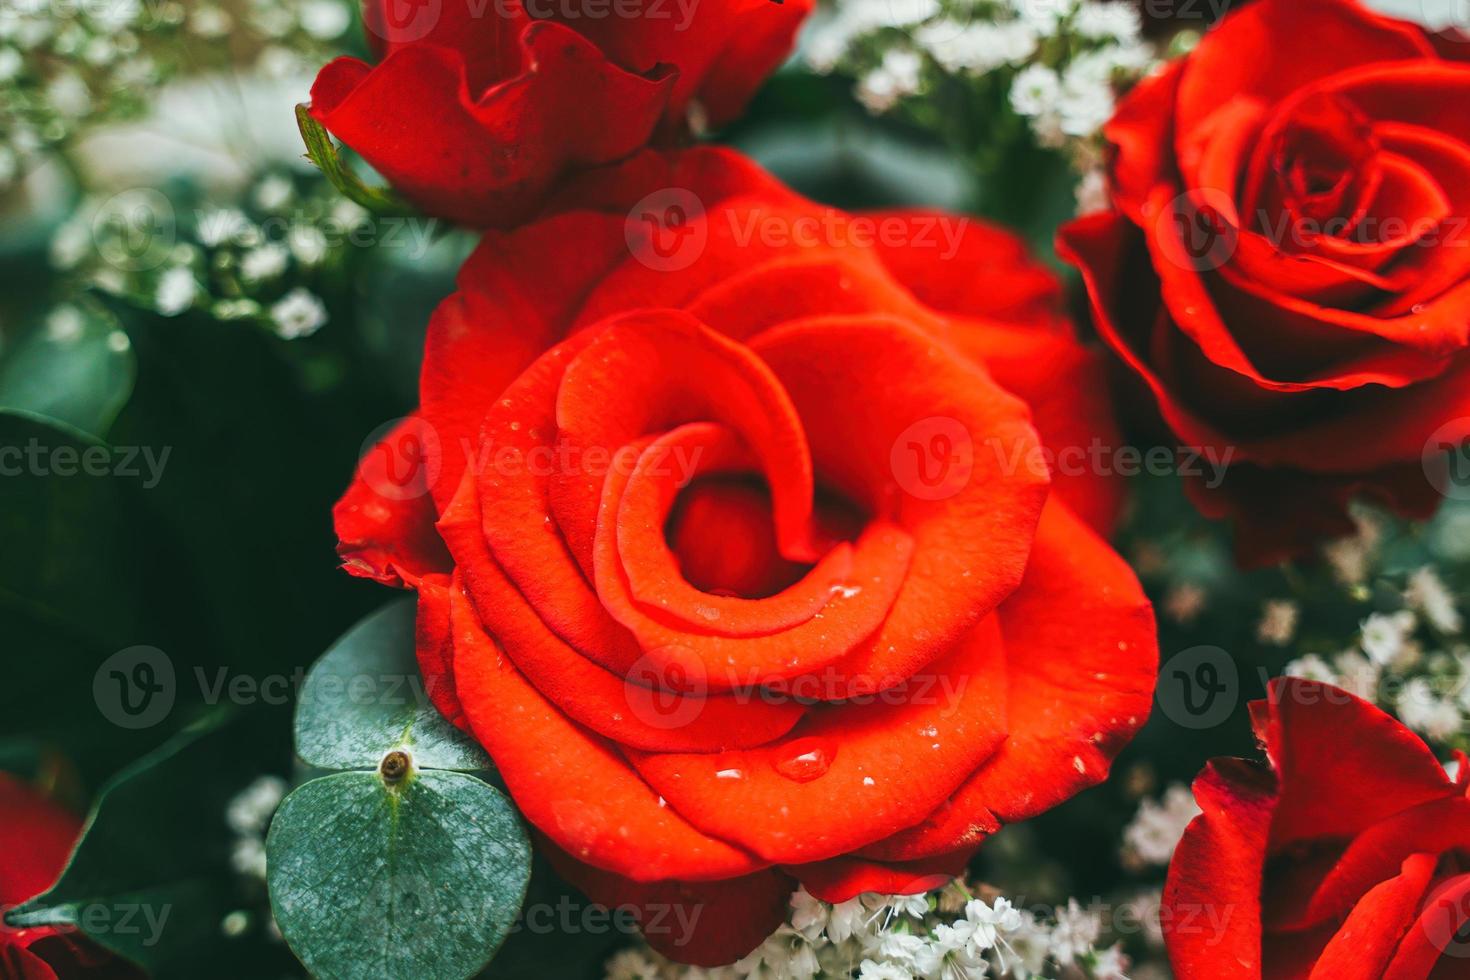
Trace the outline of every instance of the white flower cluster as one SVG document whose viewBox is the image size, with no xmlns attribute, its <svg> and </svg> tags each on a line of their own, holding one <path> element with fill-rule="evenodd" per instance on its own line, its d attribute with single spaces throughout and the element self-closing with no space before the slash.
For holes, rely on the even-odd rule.
<svg viewBox="0 0 1470 980">
<path fill-rule="evenodd" d="M 187 4 L 178 0 L 8 0 L 0 6 L 0 191 L 19 179 L 32 161 L 52 148 L 65 146 L 82 131 L 98 123 L 137 116 L 147 110 L 151 96 L 164 81 L 180 73 L 230 65 L 242 51 L 259 69 L 281 75 L 321 61 L 329 52 L 328 43 L 344 34 L 352 21 L 348 0 L 214 0 Z"/>
<path fill-rule="evenodd" d="M 364 208 L 342 198 L 318 176 L 275 172 L 260 177 L 235 206 L 210 206 L 186 213 L 156 191 L 128 191 L 101 202 L 85 202 L 51 239 L 52 264 L 84 284 L 165 316 L 176 316 L 199 309 L 219 319 L 254 319 L 286 340 L 312 335 L 327 322 L 327 307 L 311 288 L 316 278 L 341 259 L 341 252 L 368 239 L 371 216 Z"/>
<path fill-rule="evenodd" d="M 235 837 L 231 858 L 232 868 L 241 875 L 263 881 L 266 875 L 265 835 L 272 817 L 285 795 L 288 787 L 285 781 L 276 776 L 266 775 L 258 778 L 228 802 L 226 810 L 226 823 Z"/>
<path fill-rule="evenodd" d="M 997 79 L 1008 88 L 1010 108 L 1028 120 L 1042 145 L 1068 149 L 1086 176 L 1079 194 L 1084 210 L 1103 202 L 1099 130 L 1112 115 L 1119 88 L 1137 80 L 1158 63 L 1160 52 L 1142 37 L 1140 16 L 1135 4 L 1121 0 L 839 0 L 832 15 L 815 23 L 804 45 L 806 61 L 817 71 L 847 70 L 858 76 L 858 96 L 872 112 L 888 111 L 906 97 L 923 93 L 928 78 Z"/>
<path fill-rule="evenodd" d="M 1310 652 L 1287 664 L 1285 673 L 1336 685 L 1397 714 L 1404 723 L 1441 748 L 1470 748 L 1470 648 L 1463 639 L 1465 621 L 1458 596 L 1435 565 L 1427 564 L 1395 576 L 1378 570 L 1384 529 L 1377 522 L 1363 518 L 1358 535 L 1329 546 L 1327 553 L 1338 581 L 1365 598 L 1375 593 L 1366 584 L 1377 573 L 1383 582 L 1397 582 L 1395 607 L 1366 614 L 1349 646 L 1334 654 Z"/>
<path fill-rule="evenodd" d="M 1137 814 L 1124 832 L 1124 857 L 1127 864 L 1163 867 L 1168 865 L 1178 844 L 1190 822 L 1201 812 L 1189 787 L 1182 784 L 1173 784 L 1167 788 L 1160 800 L 1144 799 Z"/>
<path fill-rule="evenodd" d="M 1127 962 L 1117 947 L 1099 951 L 1095 948 L 1103 929 L 1100 917 L 1073 900 L 1046 919 L 1016 908 L 1005 897 L 978 898 L 958 879 L 936 894 L 913 896 L 866 894 L 837 905 L 826 904 L 800 889 L 791 899 L 789 919 L 760 947 L 732 966 L 708 969 L 675 964 L 646 948 L 627 949 L 607 961 L 606 980 L 978 980 L 983 977 L 1028 980 L 1045 976 L 1064 976 L 1097 980 L 1123 980 Z"/>
</svg>

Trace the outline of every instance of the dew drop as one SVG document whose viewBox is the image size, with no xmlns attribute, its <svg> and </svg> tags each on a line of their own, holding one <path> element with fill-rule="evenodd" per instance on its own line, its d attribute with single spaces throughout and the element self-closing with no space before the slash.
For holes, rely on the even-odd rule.
<svg viewBox="0 0 1470 980">
<path fill-rule="evenodd" d="M 744 775 L 742 771 L 737 768 L 718 770 L 715 775 L 717 779 L 726 780 L 738 780 L 743 779 Z"/>
<path fill-rule="evenodd" d="M 827 740 L 810 737 L 797 739 L 788 745 L 782 757 L 774 763 L 775 770 L 784 777 L 798 783 L 810 782 L 826 774 L 835 758 L 836 746 Z"/>
</svg>

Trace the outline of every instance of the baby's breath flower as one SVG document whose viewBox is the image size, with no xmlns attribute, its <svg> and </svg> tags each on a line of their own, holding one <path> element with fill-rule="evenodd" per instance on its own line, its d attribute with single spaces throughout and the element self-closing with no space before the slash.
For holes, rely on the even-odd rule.
<svg viewBox="0 0 1470 980">
<path fill-rule="evenodd" d="M 1189 823 L 1201 812 L 1189 788 L 1181 784 L 1173 784 L 1167 788 L 1159 801 L 1144 799 L 1134 819 L 1124 831 L 1124 844 L 1126 852 L 1144 863 L 1159 866 L 1168 864 Z"/>
<path fill-rule="evenodd" d="M 1453 597 L 1438 574 L 1432 566 L 1424 566 L 1410 576 L 1405 593 L 1405 600 L 1410 609 L 1422 613 L 1427 621 L 1439 632 L 1447 634 L 1458 634 L 1464 624 Z"/>
<path fill-rule="evenodd" d="M 199 292 L 198 284 L 191 270 L 185 267 L 179 266 L 168 269 L 160 278 L 154 296 L 154 304 L 158 312 L 166 316 L 176 316 L 192 306 Z"/>
<path fill-rule="evenodd" d="M 1262 614 L 1257 626 L 1257 638 L 1261 643 L 1281 647 L 1290 645 L 1295 635 L 1300 616 L 1300 608 L 1295 601 L 1284 599 L 1273 599 L 1265 602 L 1262 608 Z"/>
<path fill-rule="evenodd" d="M 299 286 L 270 308 L 270 315 L 276 326 L 276 333 L 283 339 L 296 339 L 312 335 L 327 321 L 327 312 L 321 299 Z"/>
</svg>

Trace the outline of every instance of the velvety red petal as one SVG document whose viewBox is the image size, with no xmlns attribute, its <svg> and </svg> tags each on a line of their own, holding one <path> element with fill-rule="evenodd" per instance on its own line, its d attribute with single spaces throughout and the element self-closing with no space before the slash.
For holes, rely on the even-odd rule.
<svg viewBox="0 0 1470 980">
<path fill-rule="evenodd" d="M 1004 389 L 1020 397 L 1030 409 L 1051 469 L 1052 493 L 1101 535 L 1111 534 L 1121 512 L 1127 485 L 1125 468 L 1130 465 L 1116 453 L 1125 444 L 1115 422 L 1105 360 L 1100 349 L 1085 347 L 1067 335 L 1040 331 L 1033 326 L 1017 326 L 974 320 L 956 320 L 947 337 L 960 349 L 981 363 Z"/>
<path fill-rule="evenodd" d="M 776 377 L 749 349 L 709 330 L 689 315 L 670 310 L 628 313 L 599 334 L 584 350 L 570 358 L 556 398 L 557 449 L 575 458 L 586 458 L 589 451 L 611 454 L 644 435 L 659 432 L 687 421 L 719 421 L 740 434 L 758 460 L 770 486 L 777 538 L 782 554 L 794 560 L 810 560 L 819 554 L 812 529 L 813 483 L 811 456 L 801 423 Z M 551 506 L 560 531 L 585 571 L 592 573 L 592 551 L 603 481 L 601 475 L 561 470 L 551 480 Z"/>
<path fill-rule="evenodd" d="M 60 875 L 80 834 L 82 824 L 79 818 L 44 797 L 17 777 L 0 771 L 0 839 L 4 840 L 5 860 L 0 865 L 0 906 L 19 904 L 47 890 Z"/>
<path fill-rule="evenodd" d="M 1049 479 L 1023 404 L 1001 390 L 974 362 L 902 321 L 875 316 L 796 321 L 763 333 L 752 345 L 778 375 L 802 419 L 822 482 L 874 515 L 891 521 L 915 537 L 912 565 L 890 614 L 879 633 L 837 666 L 848 691 L 872 690 L 912 674 L 945 651 L 1012 592 L 1021 580 Z M 885 379 L 882 385 L 854 384 L 853 379 Z"/>
<path fill-rule="evenodd" d="M 999 615 L 1007 656 L 1007 705 L 1010 734 L 1000 750 L 963 783 L 946 804 L 920 824 L 864 851 L 885 860 L 909 859 L 971 845 L 997 828 L 995 818 L 1012 823 L 1037 815 L 1106 778 L 1112 760 L 1149 715 L 1157 668 L 1156 628 L 1151 608 L 1129 566 L 1060 503 L 1052 502 L 1044 512 L 1026 576 L 1017 592 L 1001 606 Z"/>
<path fill-rule="evenodd" d="M 613 672 L 586 659 L 560 639 L 537 616 L 491 556 L 480 534 L 483 524 L 475 504 L 474 489 L 467 478 L 465 488 L 447 510 L 440 527 L 460 561 L 459 573 L 481 621 L 538 692 L 574 721 L 622 745 L 657 751 L 710 751 L 763 744 L 788 732 L 803 715 L 803 707 L 791 699 L 770 701 L 741 696 L 708 695 L 702 689 L 686 693 L 657 689 L 667 676 L 653 664 L 638 660 Z"/>
<path fill-rule="evenodd" d="M 774 869 L 728 880 L 697 882 L 674 881 L 643 883 L 591 867 L 553 849 L 548 853 L 555 869 L 597 903 L 611 909 L 625 909 L 633 915 L 650 947 L 676 962 L 707 967 L 724 966 L 744 957 L 774 932 L 785 919 L 794 885 L 789 877 Z"/>
<path fill-rule="evenodd" d="M 574 12 L 565 21 L 595 41 L 614 62 L 636 72 L 649 72 L 662 63 L 677 67 L 677 79 L 670 99 L 669 116 L 679 122 L 689 101 L 697 98 L 711 125 L 719 126 L 735 118 L 764 79 L 789 55 L 796 31 L 814 6 L 814 0 L 725 0 L 717 4 L 669 4 L 633 18 L 606 15 L 607 7 L 590 0 L 591 12 Z"/>
<path fill-rule="evenodd" d="M 996 621 L 988 618 L 909 686 L 843 704 L 815 706 L 788 736 L 755 750 L 700 755 L 629 753 L 640 774 L 684 816 L 720 837 L 741 843 L 773 863 L 803 864 L 839 856 L 917 822 L 935 809 L 1002 741 L 1006 726 L 1003 690 L 1004 654 Z"/>
<path fill-rule="evenodd" d="M 627 535 L 647 541 L 661 537 L 664 521 L 630 513 L 624 506 L 629 478 L 615 469 L 605 482 L 594 547 L 598 594 L 610 613 L 634 633 L 648 658 L 665 676 L 686 678 L 699 688 L 748 691 L 828 668 L 876 630 L 892 606 L 911 561 L 914 540 L 902 530 L 883 520 L 869 523 L 855 544 L 837 544 L 800 582 L 777 596 L 754 600 L 706 596 L 687 587 L 639 602 L 633 592 L 633 575 L 628 562 L 648 562 L 648 555 L 619 541 Z M 669 445 L 686 437 L 710 459 L 715 440 L 734 438 L 724 427 L 695 423 L 678 428 L 652 446 Z M 651 447 L 640 456 L 640 468 L 653 452 Z M 701 610 L 710 620 L 701 624 Z"/>
<path fill-rule="evenodd" d="M 1360 897 L 1376 885 L 1390 878 L 1422 852 L 1432 855 L 1426 875 L 1433 871 L 1439 855 L 1470 848 L 1470 800 L 1457 796 L 1415 806 L 1376 823 L 1353 839 L 1331 870 L 1323 879 L 1300 914 L 1271 923 L 1273 927 L 1284 929 L 1309 928 L 1339 919 L 1353 910 Z"/>
<path fill-rule="evenodd" d="M 1171 965 L 1178 980 L 1261 980 L 1261 892 L 1267 839 L 1275 795 L 1271 775 L 1240 760 L 1217 760 L 1208 766 L 1194 784 L 1195 797 L 1203 812 L 1188 826 L 1172 858 L 1161 901 L 1161 917 Z"/>
<path fill-rule="evenodd" d="M 443 446 L 433 426 L 419 416 L 411 416 L 397 425 L 361 458 L 353 482 L 332 510 L 338 541 L 337 549 L 348 573 L 392 586 L 414 588 L 425 575 L 449 572 L 451 560 L 434 528 L 436 514 L 430 488 L 439 480 Z"/>
<path fill-rule="evenodd" d="M 1412 855 L 1403 861 L 1400 873 L 1371 887 L 1354 906 L 1317 961 L 1311 973 L 1312 980 L 1382 980 L 1384 972 L 1402 937 L 1416 919 L 1421 899 L 1435 869 L 1437 854 L 1421 853 Z"/>
<path fill-rule="evenodd" d="M 508 386 L 543 353 L 566 337 L 576 310 L 593 286 L 628 256 L 620 219 L 584 213 L 555 217 L 509 233 L 488 232 L 457 275 L 458 291 L 439 305 L 429 323 L 420 382 L 421 414 L 433 427 L 443 459 L 431 489 L 441 510 L 457 490 L 464 468 L 472 463 L 482 468 L 495 464 L 496 444 L 485 448 L 480 437 L 485 416 Z M 564 247 L 569 239 L 578 242 L 575 250 Z"/>
<path fill-rule="evenodd" d="M 921 894 L 941 888 L 963 873 L 974 850 L 965 850 L 910 862 L 886 863 L 850 857 L 841 857 L 818 863 L 785 867 L 785 871 L 797 878 L 809 893 L 824 902 L 839 904 L 865 893 L 889 895 L 906 895 Z"/>
<path fill-rule="evenodd" d="M 416 653 L 425 693 L 443 716 L 458 727 L 470 730 L 456 691 L 453 670 L 453 637 L 450 620 L 451 589 L 461 588 L 457 581 L 453 584 L 448 576 L 433 574 L 419 581 L 416 620 Z"/>
<path fill-rule="evenodd" d="M 1360 3 L 1335 0 L 1266 0 L 1235 9 L 1207 33 L 1186 61 L 1177 96 L 1175 125 L 1181 140 L 1186 139 L 1218 109 L 1235 98 L 1270 103 L 1281 100 L 1319 78 L 1366 63 L 1434 57 L 1433 50 L 1421 28 L 1379 15 Z"/>
<path fill-rule="evenodd" d="M 1273 849 L 1313 838 L 1350 837 L 1400 811 L 1452 794 L 1454 785 L 1422 739 L 1379 708 L 1337 688 L 1304 679 L 1282 677 L 1271 682 L 1266 700 L 1252 703 L 1251 709 L 1257 732 L 1280 779 L 1283 790 L 1270 833 Z"/>
<path fill-rule="evenodd" d="M 398 47 L 373 68 L 346 58 L 327 64 L 312 89 L 312 114 L 324 127 L 363 156 L 397 188 L 428 212 L 478 226 L 508 227 L 535 213 L 549 185 L 568 168 L 611 163 L 645 145 L 671 96 L 674 77 L 662 69 L 645 76 L 630 73 L 609 62 L 593 43 L 564 25 L 542 21 L 527 26 L 521 36 L 524 60 L 520 73 L 481 92 L 472 88 L 462 53 L 426 43 Z"/>
<path fill-rule="evenodd" d="M 1177 168 L 1173 158 L 1173 128 L 1174 106 L 1185 63 L 1182 59 L 1170 63 L 1161 72 L 1141 80 L 1120 100 L 1113 116 L 1104 128 L 1105 138 L 1117 149 L 1110 176 L 1112 202 L 1136 223 L 1143 223 L 1143 206 L 1158 185 L 1178 186 Z"/>
<path fill-rule="evenodd" d="M 946 313 L 987 318 L 1065 333 L 1071 330 L 1061 311 L 1061 285 L 1056 275 L 1033 256 L 1025 242 L 1008 230 L 973 218 L 938 211 L 884 211 L 864 213 L 860 217 L 876 224 L 874 247 L 887 271 L 929 308 Z"/>
<path fill-rule="evenodd" d="M 1416 921 L 1409 927 L 1380 980 L 1455 980 L 1465 973 L 1464 944 L 1458 937 L 1463 935 L 1470 901 L 1470 874 L 1460 874 L 1439 883 L 1433 888 Z"/>
<path fill-rule="evenodd" d="M 721 879 L 754 873 L 766 864 L 745 851 L 705 834 L 683 819 L 637 776 L 613 744 L 576 725 L 539 695 L 486 634 L 467 598 L 452 595 L 452 618 L 455 641 L 454 668 L 459 694 L 475 735 L 488 750 L 523 815 L 564 850 L 581 861 L 638 881 Z"/>
</svg>

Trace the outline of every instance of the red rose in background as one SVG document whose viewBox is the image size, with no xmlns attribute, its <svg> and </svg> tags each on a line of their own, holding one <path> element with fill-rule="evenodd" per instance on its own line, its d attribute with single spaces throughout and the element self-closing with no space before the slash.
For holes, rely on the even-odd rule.
<svg viewBox="0 0 1470 980">
<path fill-rule="evenodd" d="M 381 60 L 375 67 L 344 57 L 324 66 L 313 87 L 311 112 L 320 123 L 360 154 L 421 208 L 456 222 L 509 228 L 535 213 L 549 187 L 567 173 L 625 158 L 658 136 L 677 137 L 685 132 L 691 105 L 697 103 L 709 124 L 720 125 L 735 117 L 764 78 L 786 57 L 813 0 L 425 0 L 367 0 L 363 16 Z"/>
<path fill-rule="evenodd" d="M 81 821 L 8 773 L 0 772 L 0 869 L 0 910 L 20 904 L 46 891 L 60 875 L 81 831 Z M 68 980 L 72 978 L 113 978 L 120 980 L 142 977 L 140 970 L 101 949 L 79 934 L 52 927 L 12 928 L 0 921 L 0 976 L 10 980 Z"/>
<path fill-rule="evenodd" d="M 1152 613 L 1131 571 L 1103 540 L 1120 500 L 1114 481 L 1072 468 L 1049 483 L 1041 447 L 1116 445 L 1097 363 L 1056 313 L 1058 284 L 1006 233 L 952 216 L 911 212 L 851 216 L 801 199 L 732 151 L 693 150 L 669 159 L 646 153 L 598 184 L 568 189 L 562 215 L 485 239 L 430 324 L 419 412 L 367 455 L 335 516 L 348 571 L 420 591 L 419 659 L 438 706 L 487 746 L 516 801 L 568 877 L 604 904 L 698 906 L 697 930 L 689 940 L 645 920 L 649 942 L 683 962 L 730 963 L 779 925 L 796 882 L 833 901 L 864 891 L 920 892 L 953 875 L 999 824 L 1029 818 L 1096 782 L 1148 713 L 1157 659 Z"/>
<path fill-rule="evenodd" d="M 1350 530 L 1344 504 L 1355 494 L 1368 493 L 1406 513 L 1425 517 L 1440 498 L 1423 469 L 1428 440 L 1443 426 L 1470 415 L 1470 116 L 1470 63 L 1442 59 L 1419 28 L 1378 16 L 1346 0 L 1259 0 L 1231 13 L 1187 56 L 1132 90 L 1105 131 L 1117 152 L 1111 175 L 1115 211 L 1082 218 L 1062 230 L 1060 248 L 1085 274 L 1101 334 L 1148 387 L 1162 417 L 1184 443 L 1234 451 L 1234 464 L 1219 490 L 1191 487 L 1206 514 L 1240 518 L 1242 556 L 1251 562 L 1283 558 L 1325 535 Z M 1470 436 L 1469 423 L 1441 442 Z"/>
<path fill-rule="evenodd" d="M 1187 830 L 1172 860 L 1161 907 L 1170 957 L 1178 980 L 1259 980 L 1264 977 L 1333 980 L 1448 980 L 1470 975 L 1470 944 L 1461 928 L 1470 922 L 1470 767 L 1460 755 L 1459 778 L 1452 781 L 1425 743 L 1391 717 L 1342 690 L 1306 680 L 1281 678 L 1271 684 L 1268 700 L 1251 705 L 1258 735 L 1266 748 L 1270 768 L 1236 759 L 1215 760 L 1195 783 L 1195 796 L 1203 812 Z"/>
</svg>

